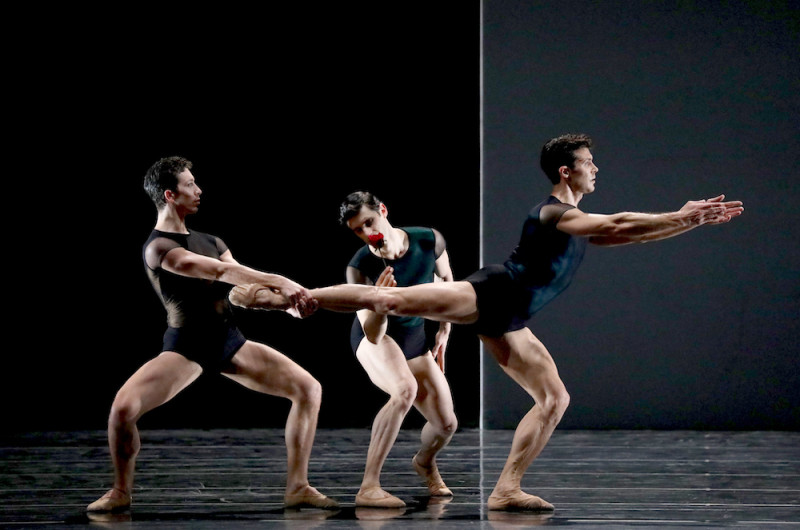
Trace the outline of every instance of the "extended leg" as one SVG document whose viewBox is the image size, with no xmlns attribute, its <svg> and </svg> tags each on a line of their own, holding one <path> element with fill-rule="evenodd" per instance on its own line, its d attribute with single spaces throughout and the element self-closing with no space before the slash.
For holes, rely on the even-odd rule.
<svg viewBox="0 0 800 530">
<path fill-rule="evenodd" d="M 322 391 L 321 386 L 307 371 L 279 352 L 263 344 L 248 341 L 236 354 L 231 361 L 231 366 L 222 373 L 228 377 L 253 390 L 290 399 L 292 403 L 285 430 L 285 441 L 287 449 L 287 482 L 285 494 L 285 507 L 311 506 L 321 508 L 337 508 L 338 503 L 322 494 L 310 485 L 308 479 L 308 466 L 315 436 Z"/>
<path fill-rule="evenodd" d="M 135 460 L 140 448 L 140 440 L 136 422 L 147 412 L 168 401 L 200 375 L 202 371 L 199 365 L 174 352 L 165 352 L 144 365 L 130 377 L 118 392 L 112 405 L 108 423 L 108 439 L 114 471 L 114 487 L 99 499 L 88 506 L 87 511 L 111 511 L 124 509 L 130 506 L 134 478 Z"/>
<path fill-rule="evenodd" d="M 310 290 L 312 295 L 323 309 L 341 312 L 354 312 L 360 309 L 369 309 L 381 314 L 408 316 L 419 316 L 438 321 L 447 321 L 462 324 L 470 324 L 476 322 L 478 314 L 475 291 L 468 281 L 442 282 L 423 284 L 406 287 L 378 287 L 355 284 L 344 284 Z M 282 295 L 258 285 L 236 286 L 230 293 L 229 298 L 234 305 L 252 309 L 264 309 L 285 310 L 290 305 Z"/>
<path fill-rule="evenodd" d="M 420 449 L 412 460 L 413 468 L 424 480 L 432 496 L 451 496 L 452 492 L 446 485 L 439 472 L 435 457 L 449 442 L 457 428 L 457 421 L 454 410 L 451 392 L 443 373 L 433 359 L 431 354 L 427 353 L 408 362 L 409 366 L 417 381 L 418 388 L 415 406 L 427 421 L 422 430 Z"/>
<path fill-rule="evenodd" d="M 558 374 L 554 361 L 544 346 L 526 327 L 519 331 L 508 333 L 500 338 L 480 337 L 506 373 L 528 392 L 536 403 L 519 424 L 515 432 L 510 453 L 497 483 L 489 499 L 489 508 L 501 510 L 552 510 L 554 506 L 538 497 L 524 493 L 521 489 L 521 479 L 526 470 L 544 448 L 568 406 L 569 396 Z"/>
</svg>

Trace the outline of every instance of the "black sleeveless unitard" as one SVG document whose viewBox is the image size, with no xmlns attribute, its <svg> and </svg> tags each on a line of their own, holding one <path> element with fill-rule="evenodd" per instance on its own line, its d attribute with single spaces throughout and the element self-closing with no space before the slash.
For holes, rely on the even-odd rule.
<svg viewBox="0 0 800 530">
<path fill-rule="evenodd" d="M 564 203 L 551 196 L 531 210 L 524 224 L 519 243 L 503 265 L 488 265 L 465 279 L 474 286 L 478 299 L 479 320 L 471 326 L 478 333 L 490 336 L 496 336 L 523 328 L 530 317 L 564 290 L 571 282 L 582 260 L 588 240 L 556 230 L 556 226 L 564 212 L 575 207 Z"/>
</svg>

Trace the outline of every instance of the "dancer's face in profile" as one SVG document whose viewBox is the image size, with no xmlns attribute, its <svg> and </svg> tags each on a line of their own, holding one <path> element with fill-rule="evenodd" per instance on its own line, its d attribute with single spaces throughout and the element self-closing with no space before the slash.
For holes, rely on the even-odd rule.
<svg viewBox="0 0 800 530">
<path fill-rule="evenodd" d="M 186 169 L 178 175 L 178 183 L 176 192 L 171 192 L 172 200 L 177 210 L 183 214 L 196 213 L 199 209 L 201 190 L 196 184 L 195 179 L 190 170 Z"/>
<path fill-rule="evenodd" d="M 389 227 L 387 219 L 387 209 L 382 203 L 379 211 L 372 210 L 366 206 L 362 206 L 358 214 L 347 221 L 347 225 L 359 239 L 369 244 L 369 236 L 374 234 L 383 233 L 385 236 L 388 232 Z"/>
<path fill-rule="evenodd" d="M 570 188 L 577 192 L 584 194 L 592 193 L 595 189 L 595 185 L 596 175 L 599 169 L 594 163 L 593 157 L 588 148 L 584 147 L 577 150 L 574 154 L 576 159 L 573 164 L 573 168 L 568 169 Z"/>
</svg>

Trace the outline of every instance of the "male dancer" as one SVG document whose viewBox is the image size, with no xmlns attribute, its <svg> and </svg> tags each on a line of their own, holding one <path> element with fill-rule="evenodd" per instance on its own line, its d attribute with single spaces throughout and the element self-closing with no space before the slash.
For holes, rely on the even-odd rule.
<svg viewBox="0 0 800 530">
<path fill-rule="evenodd" d="M 380 488 L 380 472 L 408 411 L 413 404 L 427 420 L 421 434 L 422 446 L 412 460 L 415 470 L 425 480 L 431 496 L 451 496 L 452 492 L 447 488 L 438 471 L 434 457 L 450 440 L 457 427 L 449 385 L 443 373 L 445 350 L 451 327 L 450 323 L 441 321 L 431 353 L 423 319 L 415 317 L 386 316 L 367 309 L 358 311 L 351 330 L 351 345 L 359 361 L 373 383 L 391 397 L 374 419 L 363 481 L 356 497 L 356 506 L 390 508 L 404 507 L 406 503 Z M 435 229 L 414 227 L 395 228 L 389 223 L 387 206 L 370 192 L 356 192 L 349 195 L 340 207 L 340 222 L 347 225 L 357 237 L 368 244 L 356 252 L 346 269 L 348 283 L 384 286 L 395 285 L 406 286 L 434 281 L 434 274 L 443 281 L 452 282 L 453 278 L 443 236 Z M 393 271 L 394 281 L 380 275 L 388 264 Z"/>
<path fill-rule="evenodd" d="M 740 201 L 724 202 L 723 194 L 712 199 L 687 202 L 680 210 L 659 214 L 625 212 L 607 215 L 585 213 L 576 207 L 583 197 L 594 191 L 598 169 L 591 154 L 592 141 L 587 135 L 564 135 L 548 141 L 543 147 L 540 161 L 542 169 L 553 185 L 550 196 L 532 209 L 524 225 L 519 245 L 503 265 L 488 265 L 463 281 L 402 287 L 373 287 L 342 285 L 311 290 L 321 308 L 337 311 L 350 311 L 367 308 L 381 314 L 413 316 L 470 325 L 506 373 L 533 397 L 535 404 L 517 426 L 509 456 L 488 502 L 490 510 L 554 510 L 551 503 L 521 490 L 521 477 L 543 449 L 568 406 L 569 396 L 549 352 L 525 325 L 529 318 L 568 286 L 582 258 L 587 242 L 607 246 L 654 241 L 676 236 L 703 225 L 725 223 L 744 212 Z M 230 297 L 237 305 L 285 310 L 289 305 L 280 294 L 250 286 L 233 288 Z"/>
<path fill-rule="evenodd" d="M 145 364 L 127 380 L 114 398 L 108 422 L 109 444 L 115 475 L 112 489 L 87 507 L 87 511 L 112 511 L 128 508 L 131 503 L 135 462 L 141 443 L 136 423 L 144 414 L 168 401 L 192 382 L 205 370 L 217 371 L 250 389 L 287 398 L 292 402 L 285 429 L 288 461 L 287 481 L 284 499 L 286 507 L 309 506 L 332 509 L 338 504 L 310 486 L 306 473 L 314 439 L 321 398 L 321 385 L 306 371 L 284 355 L 268 346 L 247 340 L 237 328 L 227 298 L 229 286 L 259 282 L 281 294 L 296 314 L 306 315 L 311 298 L 305 288 L 282 276 L 261 272 L 237 263 L 226 245 L 217 237 L 186 229 L 186 217 L 198 211 L 202 192 L 191 173 L 192 163 L 180 156 L 158 160 L 146 173 L 143 185 L 159 211 L 155 228 L 143 248 L 144 269 L 167 312 L 168 328 L 164 336 L 162 353 Z"/>
</svg>

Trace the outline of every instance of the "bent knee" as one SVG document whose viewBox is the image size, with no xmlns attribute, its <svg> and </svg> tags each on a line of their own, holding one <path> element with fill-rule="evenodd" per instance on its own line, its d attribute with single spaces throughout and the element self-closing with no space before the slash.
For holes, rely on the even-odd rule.
<svg viewBox="0 0 800 530">
<path fill-rule="evenodd" d="M 293 401 L 297 401 L 301 403 L 318 407 L 320 406 L 322 398 L 322 387 L 321 383 L 308 373 L 308 375 L 295 383 L 292 394 L 290 397 Z"/>
<path fill-rule="evenodd" d="M 562 389 L 558 391 L 548 394 L 543 403 L 541 404 L 547 421 L 558 423 L 561 419 L 569 406 L 570 400 L 570 396 L 566 389 Z"/>
<path fill-rule="evenodd" d="M 443 435 L 450 436 L 455 433 L 458 427 L 458 423 L 457 418 L 453 414 L 442 419 L 439 423 L 435 425 L 436 429 Z"/>
<path fill-rule="evenodd" d="M 414 402 L 418 391 L 418 386 L 415 380 L 412 378 L 401 383 L 391 395 L 391 399 L 406 409 L 410 409 Z"/>
<path fill-rule="evenodd" d="M 113 402 L 109 416 L 108 422 L 110 426 L 117 426 L 133 424 L 137 421 L 141 414 L 141 407 L 135 400 L 123 398 L 119 396 Z"/>
</svg>

